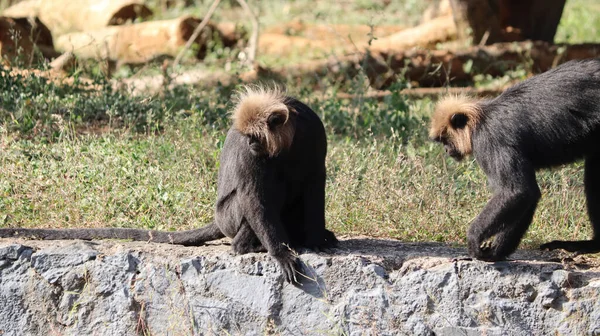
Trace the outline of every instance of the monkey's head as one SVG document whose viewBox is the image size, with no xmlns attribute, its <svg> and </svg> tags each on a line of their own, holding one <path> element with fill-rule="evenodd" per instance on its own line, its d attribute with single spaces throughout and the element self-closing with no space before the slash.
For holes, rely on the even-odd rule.
<svg viewBox="0 0 600 336">
<path fill-rule="evenodd" d="M 482 110 L 478 101 L 472 98 L 465 96 L 453 96 L 449 95 L 439 100 L 432 115 L 429 135 L 431 140 L 442 143 L 448 155 L 457 160 L 461 160 L 466 156 L 472 153 L 472 140 L 471 136 L 481 117 Z"/>
<path fill-rule="evenodd" d="M 247 137 L 249 149 L 253 155 L 266 155 L 273 158 L 283 151 L 289 149 L 292 144 L 295 131 L 295 125 L 296 111 L 285 104 L 286 100 L 285 96 L 279 89 L 273 88 L 265 88 L 258 86 L 246 86 L 237 94 L 237 103 L 232 115 L 234 128 Z"/>
</svg>

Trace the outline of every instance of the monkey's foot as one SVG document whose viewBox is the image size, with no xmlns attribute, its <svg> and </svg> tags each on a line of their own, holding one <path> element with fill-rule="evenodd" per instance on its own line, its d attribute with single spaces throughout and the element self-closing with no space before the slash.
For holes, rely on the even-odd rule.
<svg viewBox="0 0 600 336">
<path fill-rule="evenodd" d="M 331 231 L 325 229 L 324 235 L 316 239 L 315 240 L 314 235 L 312 239 L 307 239 L 301 247 L 314 251 L 316 253 L 332 253 L 331 249 L 337 247 L 339 243 L 338 239 L 335 236 Z"/>
<path fill-rule="evenodd" d="M 600 252 L 600 241 L 596 240 L 572 241 L 565 241 L 555 240 L 540 246 L 540 249 L 545 250 L 552 250 L 561 249 L 570 252 L 575 252 L 577 255 L 582 254 L 595 253 Z"/>
</svg>

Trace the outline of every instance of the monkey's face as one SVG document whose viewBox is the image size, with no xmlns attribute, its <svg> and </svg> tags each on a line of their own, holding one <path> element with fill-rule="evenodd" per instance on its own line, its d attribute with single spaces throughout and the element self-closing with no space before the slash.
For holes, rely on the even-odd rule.
<svg viewBox="0 0 600 336">
<path fill-rule="evenodd" d="M 462 160 L 467 155 L 471 153 L 470 134 L 470 129 L 467 127 L 468 123 L 468 118 L 465 114 L 459 113 L 453 113 L 448 120 L 438 125 L 434 123 L 430 132 L 430 139 L 443 144 L 445 150 L 448 155 L 458 161 Z"/>
<path fill-rule="evenodd" d="M 443 143 L 445 151 L 449 156 L 458 161 L 461 161 L 464 157 L 464 156 L 456 147 L 452 142 L 446 140 Z"/>
<path fill-rule="evenodd" d="M 429 135 L 432 140 L 439 142 L 443 144 L 448 155 L 459 161 L 472 152 L 472 140 L 471 136 L 472 132 L 477 126 L 482 116 L 482 109 L 479 101 L 473 99 L 462 95 L 454 96 L 450 95 L 442 98 L 437 103 L 431 119 L 431 126 Z"/>
<path fill-rule="evenodd" d="M 247 137 L 249 149 L 252 155 L 257 156 L 262 156 L 266 154 L 266 151 L 261 139 L 252 135 L 247 136 Z"/>
<path fill-rule="evenodd" d="M 272 157 L 278 155 L 281 150 L 289 148 L 290 147 L 293 135 L 293 129 L 290 121 L 289 120 L 289 115 L 287 110 L 283 110 L 280 112 L 276 111 L 271 113 L 263 122 L 264 124 L 258 129 L 262 130 L 259 132 L 247 134 L 249 149 L 253 156 L 268 156 Z"/>
<path fill-rule="evenodd" d="M 443 137 L 433 138 L 432 140 L 440 143 L 443 144 L 445 152 L 451 157 L 458 161 L 461 161 L 464 157 L 463 153 L 458 149 L 457 148 L 451 139 L 450 139 L 446 136 L 441 136 Z"/>
</svg>

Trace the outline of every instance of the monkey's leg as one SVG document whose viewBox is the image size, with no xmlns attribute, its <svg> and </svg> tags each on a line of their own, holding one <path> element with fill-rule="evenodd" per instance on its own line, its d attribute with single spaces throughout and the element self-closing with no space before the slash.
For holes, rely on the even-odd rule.
<svg viewBox="0 0 600 336">
<path fill-rule="evenodd" d="M 278 262 L 284 274 L 285 279 L 289 282 L 295 283 L 297 282 L 296 273 L 299 269 L 299 265 L 296 257 L 291 249 L 288 237 L 279 219 L 272 216 L 260 216 L 263 218 L 252 218 L 248 220 L 249 226 L 262 244 L 273 258 Z"/>
<path fill-rule="evenodd" d="M 563 241 L 557 240 L 541 245 L 540 248 L 549 250 L 562 249 L 571 252 L 576 252 L 580 254 L 600 252 L 600 155 L 586 158 L 585 163 L 584 179 L 588 216 L 593 228 L 593 239 L 580 241 Z"/>
<path fill-rule="evenodd" d="M 304 216 L 303 231 L 305 239 L 303 246 L 307 248 L 314 249 L 334 247 L 337 245 L 338 241 L 334 234 L 325 228 L 325 173 L 318 175 L 315 180 L 306 185 L 303 197 L 304 209 Z"/>
<path fill-rule="evenodd" d="M 509 179 L 498 179 L 498 190 L 471 225 L 468 232 L 468 242 L 469 254 L 477 259 L 493 261 L 503 259 L 515 250 L 531 222 L 536 205 L 541 195 L 540 191 L 535 180 L 535 173 L 533 169 L 526 169 L 522 168 L 514 172 L 514 176 L 509 175 Z M 500 239 L 495 240 L 487 247 L 485 241 L 495 236 Z"/>
<path fill-rule="evenodd" d="M 232 242 L 232 248 L 236 254 L 243 254 L 255 252 L 265 252 L 267 251 L 258 238 L 254 232 L 250 227 L 245 219 L 244 219 L 238 232 L 235 236 Z"/>
</svg>

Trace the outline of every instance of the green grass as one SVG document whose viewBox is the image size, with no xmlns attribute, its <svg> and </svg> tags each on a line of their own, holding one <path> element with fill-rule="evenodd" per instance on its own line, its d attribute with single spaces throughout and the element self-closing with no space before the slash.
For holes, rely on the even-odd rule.
<svg viewBox="0 0 600 336">
<path fill-rule="evenodd" d="M 556 43 L 572 43 L 599 42 L 600 32 L 600 0 L 567 0 L 555 38 Z"/>
<path fill-rule="evenodd" d="M 151 97 L 140 98 L 116 96 L 110 99 L 122 99 L 135 115 L 157 103 L 168 112 L 164 115 L 153 114 L 155 119 L 144 119 L 139 126 L 132 121 L 103 129 L 86 128 L 91 134 L 83 135 L 73 126 L 56 125 L 52 117 L 47 127 L 39 126 L 38 132 L 48 136 L 40 138 L 31 133 L 37 129 L 11 130 L 11 122 L 5 121 L 0 153 L 0 224 L 4 226 L 81 227 L 137 227 L 171 230 L 199 227 L 211 220 L 215 198 L 218 157 L 227 125 L 228 89 L 216 90 L 202 94 L 189 92 L 188 106 L 181 106 L 181 91 L 176 99 L 167 95 L 168 100 Z M 446 157 L 440 148 L 426 139 L 427 115 L 432 107 L 429 101 L 410 101 L 397 94 L 380 103 L 370 100 L 343 101 L 330 97 L 310 98 L 307 92 L 296 92 L 322 116 L 329 133 L 327 197 L 327 223 L 338 235 L 363 235 L 398 238 L 407 241 L 442 241 L 464 244 L 466 227 L 489 198 L 484 175 L 472 160 L 458 163 Z M 582 239 L 590 235 L 583 207 L 581 164 L 539 175 L 544 197 L 532 228 L 526 240 L 527 246 L 533 246 L 550 238 Z M 37 103 L 16 101 L 14 110 L 26 114 Z M 53 99 L 60 101 L 71 96 L 67 88 L 55 89 Z M 90 98 L 89 107 L 74 111 L 99 115 Z M 73 120 L 87 119 L 84 113 Z M 168 109 L 177 105 L 180 110 Z M 45 111 L 51 115 L 58 111 Z"/>
<path fill-rule="evenodd" d="M 0 226 L 47 227 L 134 227 L 175 230 L 199 227 L 212 219 L 219 154 L 229 122 L 228 115 L 232 87 L 217 86 L 209 90 L 183 87 L 151 96 L 133 96 L 110 89 L 101 79 L 96 82 L 103 90 L 88 91 L 72 86 L 56 86 L 38 78 L 11 78 L 0 70 Z M 326 219 L 329 227 L 339 235 L 363 235 L 395 238 L 407 241 L 440 241 L 464 245 L 467 227 L 490 197 L 484 174 L 472 159 L 456 162 L 446 156 L 440 147 L 428 141 L 426 137 L 431 100 L 412 100 L 396 93 L 380 101 L 365 98 L 365 78 L 359 76 L 344 87 L 344 91 L 356 93 L 358 98 L 347 100 L 335 99 L 336 86 L 326 91 L 313 92 L 310 88 L 287 83 L 290 92 L 312 106 L 322 118 L 328 131 L 329 142 Z M 578 163 L 538 174 L 543 195 L 532 226 L 523 245 L 530 248 L 551 239 L 586 239 L 592 235 L 585 212 L 582 165 Z M 311 1 L 282 2 L 265 1 L 260 4 L 266 25 L 298 17 L 316 22 L 349 23 L 402 23 L 415 24 L 422 4 L 418 1 L 397 2 L 391 14 L 376 8 L 376 1 L 359 1 L 340 4 L 319 3 L 315 12 L 305 10 Z M 570 42 L 599 41 L 598 15 L 587 9 L 592 1 L 569 0 L 556 40 Z M 396 90 L 406 84 L 399 81 Z"/>
</svg>

